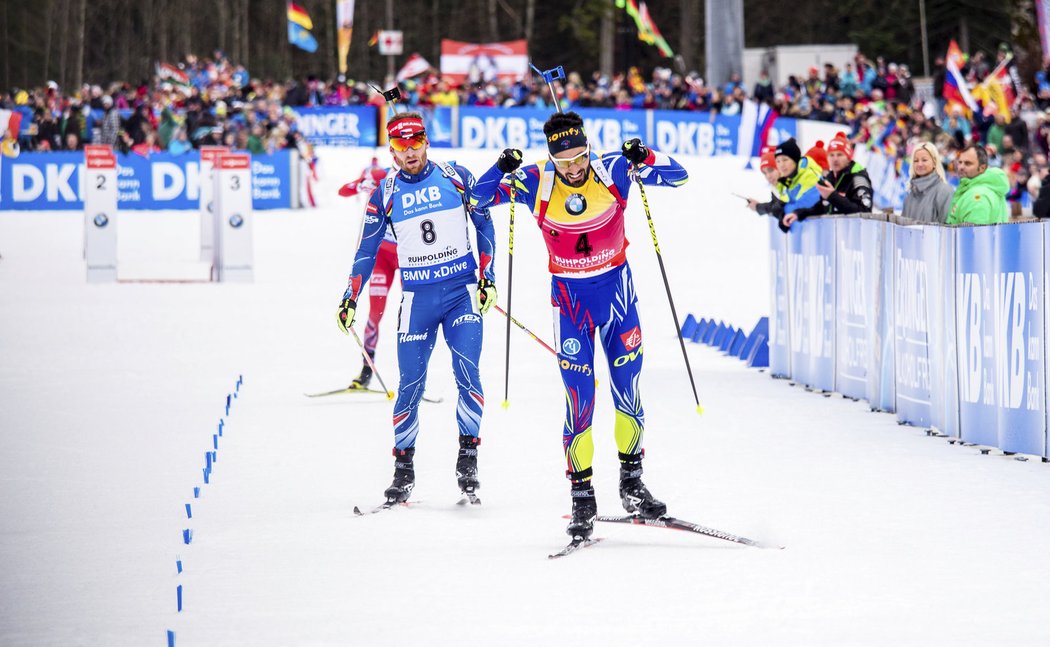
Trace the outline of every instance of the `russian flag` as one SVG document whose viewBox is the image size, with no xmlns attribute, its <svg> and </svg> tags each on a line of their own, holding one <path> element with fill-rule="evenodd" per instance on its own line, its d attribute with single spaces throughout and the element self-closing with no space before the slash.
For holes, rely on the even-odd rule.
<svg viewBox="0 0 1050 647">
<path fill-rule="evenodd" d="M 768 139 L 768 135 L 778 116 L 777 112 L 764 103 L 747 100 L 744 104 L 741 113 L 741 123 L 738 142 L 738 155 L 750 158 L 759 156 Z"/>
</svg>

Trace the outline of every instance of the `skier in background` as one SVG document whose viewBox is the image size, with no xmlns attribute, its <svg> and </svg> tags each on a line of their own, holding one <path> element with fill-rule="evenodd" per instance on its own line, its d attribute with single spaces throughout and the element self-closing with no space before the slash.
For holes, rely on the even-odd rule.
<svg viewBox="0 0 1050 647">
<path fill-rule="evenodd" d="M 637 138 L 624 143 L 620 153 L 598 154 L 591 149 L 578 113 L 553 114 L 544 126 L 549 152 L 546 160 L 520 168 L 522 152 L 506 148 L 495 165 L 480 178 L 474 192 L 480 208 L 509 201 L 512 181 L 515 187 L 514 200 L 530 207 L 547 246 L 552 283 L 551 301 L 555 309 L 555 345 L 566 394 L 567 409 L 563 432 L 563 443 L 572 500 L 572 516 L 566 532 L 578 543 L 591 536 L 597 510 L 592 478 L 593 441 L 591 432 L 595 393 L 593 365 L 595 359 L 594 336 L 597 331 L 608 362 L 616 417 L 614 431 L 620 459 L 620 497 L 626 511 L 650 518 L 665 516 L 667 506 L 655 498 L 642 482 L 644 416 L 638 389 L 643 349 L 635 289 L 625 251 L 624 211 L 635 171 L 645 185 L 682 186 L 689 177 L 680 164 L 669 157 L 646 148 Z"/>
<path fill-rule="evenodd" d="M 353 322 L 360 291 L 370 277 L 388 224 L 396 237 L 403 291 L 398 326 L 398 353 L 400 380 L 393 414 L 395 471 L 393 482 L 385 492 L 388 505 L 407 501 L 415 484 L 413 457 L 419 428 L 418 407 L 424 391 L 429 360 L 435 344 L 439 325 L 452 356 L 459 397 L 456 411 L 459 436 L 459 451 L 456 467 L 457 482 L 464 495 L 475 504 L 478 485 L 477 452 L 484 401 L 478 364 L 483 338 L 482 316 L 496 301 L 493 261 L 495 250 L 493 225 L 486 209 L 471 207 L 475 178 L 465 168 L 427 159 L 428 142 L 421 114 L 403 111 L 392 118 L 387 127 L 390 151 L 400 171 L 389 174 L 371 196 L 365 214 L 363 235 L 337 316 L 338 325 L 345 335 Z M 475 227 L 479 258 L 475 260 L 467 224 Z"/>
<path fill-rule="evenodd" d="M 370 358 L 374 360 L 378 337 L 379 324 L 384 314 L 389 291 L 393 284 L 398 268 L 396 244 L 392 229 L 388 226 L 376 256 L 375 266 L 369 281 L 369 312 L 363 340 L 364 347 Z M 380 165 L 377 157 L 372 157 L 370 166 L 364 168 L 358 178 L 340 188 L 339 195 L 345 197 L 363 195 L 369 198 L 387 175 L 388 171 Z M 367 361 L 363 361 L 360 375 L 350 383 L 349 389 L 367 389 L 372 378 L 373 370 Z M 362 222 L 362 231 L 359 235 L 359 243 L 363 234 L 364 222 Z"/>
</svg>

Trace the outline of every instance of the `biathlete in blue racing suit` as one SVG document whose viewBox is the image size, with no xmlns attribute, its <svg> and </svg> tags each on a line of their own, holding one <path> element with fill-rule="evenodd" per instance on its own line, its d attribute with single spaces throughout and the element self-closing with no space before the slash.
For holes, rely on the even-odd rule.
<svg viewBox="0 0 1050 647">
<path fill-rule="evenodd" d="M 344 334 L 353 321 L 360 292 L 370 277 L 388 222 L 395 236 L 403 290 L 397 333 L 400 380 L 393 413 L 395 473 L 392 485 L 384 492 L 389 504 L 407 501 L 415 484 L 413 459 L 419 426 L 418 407 L 425 388 L 428 364 L 440 327 L 453 359 L 453 369 L 458 389 L 457 421 L 460 447 L 456 468 L 458 485 L 473 503 L 478 485 L 477 452 L 484 399 L 478 365 L 482 344 L 482 317 L 496 300 L 493 261 L 495 251 L 493 226 L 487 210 L 471 205 L 474 178 L 464 167 L 427 160 L 428 143 L 421 115 L 407 111 L 398 115 L 388 124 L 389 149 L 400 171 L 391 171 L 370 197 L 366 210 L 362 239 L 336 319 Z M 478 259 L 474 255 L 467 226 L 472 223 L 476 231 Z"/>
</svg>

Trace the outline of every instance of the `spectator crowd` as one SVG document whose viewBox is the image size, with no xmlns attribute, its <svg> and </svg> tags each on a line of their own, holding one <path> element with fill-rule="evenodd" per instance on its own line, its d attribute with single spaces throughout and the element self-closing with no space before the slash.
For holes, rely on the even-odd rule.
<svg viewBox="0 0 1050 647">
<path fill-rule="evenodd" d="M 1009 110 L 969 110 L 957 103 L 947 103 L 943 91 L 946 70 L 943 59 L 937 59 L 931 92 L 918 93 L 908 66 L 858 54 L 841 69 L 829 64 L 792 76 L 779 88 L 764 71 L 749 92 L 736 73 L 723 85 L 708 84 L 696 73 L 680 74 L 658 66 L 647 79 L 637 69 L 607 77 L 596 72 L 586 77 L 574 71 L 557 87 L 562 108 L 667 109 L 739 114 L 748 99 L 766 103 L 782 116 L 840 124 L 850 147 L 865 147 L 885 155 L 903 174 L 916 175 L 916 156 L 935 160 L 930 172 L 949 181 L 965 179 L 959 164 L 962 153 L 976 144 L 987 167 L 1003 171 L 1008 187 L 1005 198 L 1016 214 L 1021 203 L 1034 201 L 1037 215 L 1050 215 L 1050 186 L 1043 201 L 1036 200 L 1047 172 L 1050 149 L 1050 58 L 1029 85 L 1018 83 Z M 177 65 L 158 65 L 155 76 L 136 84 L 85 85 L 69 93 L 53 82 L 37 89 L 12 89 L 0 95 L 0 108 L 21 114 L 21 132 L 4 132 L 0 150 L 8 157 L 22 151 L 80 150 L 85 143 L 108 144 L 121 151 L 146 155 L 160 151 L 181 154 L 204 145 L 222 145 L 260 155 L 284 148 L 307 146 L 296 127 L 295 106 L 381 105 L 384 99 L 364 82 L 323 81 L 314 77 L 283 83 L 249 78 L 247 71 L 216 50 L 210 58 L 190 56 Z M 477 79 L 455 87 L 433 69 L 400 83 L 405 103 L 414 106 L 524 106 L 554 108 L 546 86 L 529 78 L 516 82 Z M 976 88 L 1011 55 L 1005 44 L 991 57 L 980 51 L 967 58 L 961 72 L 966 82 Z"/>
</svg>

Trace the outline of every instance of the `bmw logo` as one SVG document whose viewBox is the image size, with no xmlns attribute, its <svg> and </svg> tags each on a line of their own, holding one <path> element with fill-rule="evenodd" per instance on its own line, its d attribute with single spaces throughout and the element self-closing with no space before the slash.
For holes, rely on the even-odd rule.
<svg viewBox="0 0 1050 647">
<path fill-rule="evenodd" d="M 229 223 L 231 227 L 235 228 L 239 228 L 243 225 L 244 221 L 243 217 L 239 214 L 233 214 L 229 219 Z"/>
<path fill-rule="evenodd" d="M 567 338 L 562 344 L 562 350 L 566 355 L 573 356 L 580 352 L 581 348 L 580 342 L 574 338 Z"/>
<path fill-rule="evenodd" d="M 568 197 L 565 203 L 566 210 L 573 215 L 581 215 L 586 209 L 587 205 L 586 200 L 582 194 L 574 193 Z"/>
<path fill-rule="evenodd" d="M 109 220 L 105 213 L 99 213 L 94 217 L 93 221 L 96 226 L 100 228 L 104 227 L 108 224 Z"/>
</svg>

